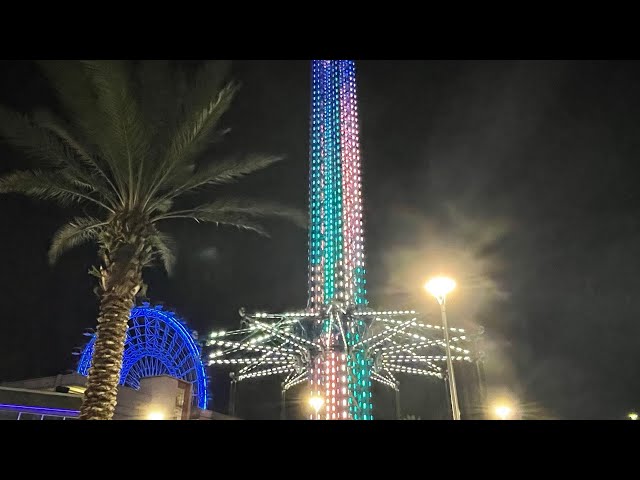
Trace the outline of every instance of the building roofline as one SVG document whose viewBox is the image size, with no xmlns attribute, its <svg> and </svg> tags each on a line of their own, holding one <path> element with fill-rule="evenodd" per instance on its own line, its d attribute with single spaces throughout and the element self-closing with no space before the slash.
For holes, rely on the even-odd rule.
<svg viewBox="0 0 640 480">
<path fill-rule="evenodd" d="M 67 397 L 77 398 L 79 394 L 73 394 L 44 390 L 30 389 L 10 387 L 0 386 L 0 390 L 6 390 L 20 392 L 32 393 L 36 393 L 45 395 L 49 395 Z"/>
</svg>

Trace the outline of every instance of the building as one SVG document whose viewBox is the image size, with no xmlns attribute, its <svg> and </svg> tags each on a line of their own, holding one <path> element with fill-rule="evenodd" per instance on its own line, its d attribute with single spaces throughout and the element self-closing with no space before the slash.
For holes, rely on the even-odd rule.
<svg viewBox="0 0 640 480">
<path fill-rule="evenodd" d="M 0 420 L 74 420 L 78 417 L 87 378 L 75 372 L 68 374 L 11 382 L 0 383 Z M 192 405 L 192 385 L 188 382 L 166 375 L 141 378 L 140 389 L 135 389 L 120 385 L 118 394 L 114 420 L 237 420 L 237 418 L 202 409 Z"/>
</svg>

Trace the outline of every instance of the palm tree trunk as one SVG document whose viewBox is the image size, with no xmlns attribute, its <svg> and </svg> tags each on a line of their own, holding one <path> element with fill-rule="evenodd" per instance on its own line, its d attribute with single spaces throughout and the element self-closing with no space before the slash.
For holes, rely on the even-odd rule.
<svg viewBox="0 0 640 480">
<path fill-rule="evenodd" d="M 142 267 L 144 263 L 140 255 L 145 246 L 143 241 L 138 241 L 136 245 L 120 245 L 114 249 L 105 249 L 107 253 L 101 255 L 107 268 L 100 268 L 100 308 L 96 338 L 92 358 L 92 365 L 89 371 L 86 388 L 80 412 L 80 420 L 109 420 L 113 417 L 117 401 L 117 394 L 123 358 L 124 348 L 130 313 L 134 305 L 136 295 L 142 284 Z M 107 252 L 113 252 L 112 256 Z"/>
</svg>

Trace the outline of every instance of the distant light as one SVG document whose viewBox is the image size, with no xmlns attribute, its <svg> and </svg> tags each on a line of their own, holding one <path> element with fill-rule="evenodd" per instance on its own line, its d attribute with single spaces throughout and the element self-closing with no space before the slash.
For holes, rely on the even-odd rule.
<svg viewBox="0 0 640 480">
<path fill-rule="evenodd" d="M 86 387 L 84 386 L 69 386 L 68 389 L 68 393 L 77 394 L 84 394 Z"/>
<path fill-rule="evenodd" d="M 147 416 L 147 420 L 164 420 L 165 418 L 164 413 L 160 411 L 151 411 Z"/>
<path fill-rule="evenodd" d="M 495 408 L 496 415 L 502 420 L 507 420 L 511 415 L 512 411 L 511 407 L 504 405 L 500 405 Z"/>
<path fill-rule="evenodd" d="M 313 407 L 317 414 L 325 401 L 322 398 L 317 396 L 314 396 L 309 399 L 309 404 Z"/>
<path fill-rule="evenodd" d="M 431 279 L 426 283 L 424 287 L 428 292 L 439 300 L 445 297 L 449 293 L 456 287 L 456 283 L 453 279 L 446 277 L 436 277 Z"/>
<path fill-rule="evenodd" d="M 631 420 L 638 420 L 638 414 L 634 412 L 632 412 L 628 414 L 628 418 Z"/>
</svg>

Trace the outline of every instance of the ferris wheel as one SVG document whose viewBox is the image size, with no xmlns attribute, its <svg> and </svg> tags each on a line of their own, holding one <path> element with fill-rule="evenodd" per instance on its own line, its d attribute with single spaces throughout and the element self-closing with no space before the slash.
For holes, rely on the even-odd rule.
<svg viewBox="0 0 640 480">
<path fill-rule="evenodd" d="M 134 307 L 131 312 L 125 345 L 120 384 L 139 390 L 141 378 L 164 375 L 187 381 L 193 385 L 193 397 L 199 408 L 206 409 L 209 400 L 207 375 L 201 357 L 201 350 L 196 340 L 197 334 L 189 329 L 183 321 L 172 312 L 163 310 L 162 305 L 151 306 L 145 302 L 142 306 Z M 96 335 L 90 334 L 91 338 L 82 351 L 77 369 L 78 374 L 88 376 Z"/>
</svg>

